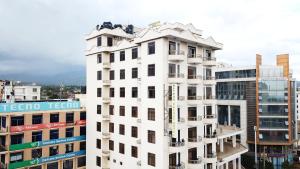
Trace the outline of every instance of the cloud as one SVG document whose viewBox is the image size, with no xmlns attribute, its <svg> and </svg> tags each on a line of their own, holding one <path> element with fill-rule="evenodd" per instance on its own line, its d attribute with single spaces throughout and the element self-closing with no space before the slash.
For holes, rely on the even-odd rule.
<svg viewBox="0 0 300 169">
<path fill-rule="evenodd" d="M 1 71 L 13 72 L 18 71 L 34 72 L 42 67 L 45 73 L 54 72 L 58 73 L 70 68 L 75 65 L 83 66 L 85 62 L 84 50 L 85 46 L 84 35 L 90 32 L 96 25 L 105 21 L 111 21 L 115 23 L 131 23 L 140 27 L 145 27 L 153 21 L 192 23 L 198 28 L 204 30 L 204 36 L 212 36 L 218 41 L 224 44 L 224 49 L 217 52 L 218 60 L 239 66 L 244 65 L 255 65 L 255 53 L 262 53 L 265 64 L 275 63 L 276 55 L 282 53 L 290 53 L 291 67 L 294 71 L 295 77 L 300 78 L 300 46 L 300 7 L 300 2 L 296 0 L 285 1 L 281 0 L 230 0 L 226 1 L 214 0 L 207 1 L 201 0 L 187 0 L 183 1 L 171 0 L 153 0 L 149 1 L 143 0 L 62 0 L 0 0 L 0 63 Z M 56 66 L 60 68 L 54 70 Z"/>
</svg>

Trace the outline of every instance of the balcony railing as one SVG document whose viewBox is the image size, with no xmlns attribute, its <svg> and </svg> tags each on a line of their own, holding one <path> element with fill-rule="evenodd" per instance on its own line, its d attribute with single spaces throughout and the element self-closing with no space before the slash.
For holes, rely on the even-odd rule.
<svg viewBox="0 0 300 169">
<path fill-rule="evenodd" d="M 189 76 L 188 74 L 188 79 L 202 79 L 202 76 L 201 75 L 191 74 Z"/>
<path fill-rule="evenodd" d="M 168 76 L 170 78 L 184 78 L 184 74 L 180 73 L 175 74 L 177 73 L 169 73 Z"/>
<path fill-rule="evenodd" d="M 216 97 L 211 95 L 209 95 L 205 96 L 205 99 L 208 100 L 212 100 L 216 99 Z"/>
<path fill-rule="evenodd" d="M 206 154 L 206 158 L 216 158 L 217 156 L 215 152 L 211 153 L 208 153 Z"/>
<path fill-rule="evenodd" d="M 206 80 L 215 80 L 215 77 L 211 76 L 207 76 L 203 79 Z"/>
<path fill-rule="evenodd" d="M 202 141 L 202 137 L 200 136 L 196 137 L 194 137 L 188 138 L 188 142 L 201 142 Z"/>
<path fill-rule="evenodd" d="M 209 119 L 217 118 L 216 117 L 216 115 L 214 114 L 208 114 L 204 115 L 204 118 Z"/>
<path fill-rule="evenodd" d="M 216 57 L 203 57 L 203 61 L 216 61 Z"/>
<path fill-rule="evenodd" d="M 176 98 L 180 101 L 186 100 L 185 99 L 185 97 L 183 96 L 179 96 Z M 169 95 L 168 100 L 171 101 L 172 100 L 172 96 Z"/>
<path fill-rule="evenodd" d="M 207 134 L 203 137 L 208 138 L 216 138 L 217 136 L 217 134 L 215 133 L 211 134 Z"/>
<path fill-rule="evenodd" d="M 169 169 L 184 169 L 185 167 L 184 163 L 182 162 L 179 164 L 171 164 L 169 165 Z"/>
<path fill-rule="evenodd" d="M 188 163 L 191 164 L 200 164 L 202 162 L 201 158 L 197 158 L 199 159 L 188 159 Z"/>
<path fill-rule="evenodd" d="M 176 142 L 171 141 L 169 142 L 169 146 L 172 147 L 181 147 L 185 145 L 185 141 L 183 140 L 179 141 L 174 141 Z"/>
<path fill-rule="evenodd" d="M 201 100 L 203 98 L 200 96 L 188 96 L 187 99 L 190 100 Z"/>
<path fill-rule="evenodd" d="M 169 55 L 183 55 L 186 53 L 184 51 L 180 50 L 169 50 Z"/>
<path fill-rule="evenodd" d="M 201 121 L 202 120 L 202 116 L 190 116 L 189 118 L 188 116 L 188 121 Z"/>
<path fill-rule="evenodd" d="M 202 58 L 202 54 L 188 54 L 188 58 Z"/>
</svg>

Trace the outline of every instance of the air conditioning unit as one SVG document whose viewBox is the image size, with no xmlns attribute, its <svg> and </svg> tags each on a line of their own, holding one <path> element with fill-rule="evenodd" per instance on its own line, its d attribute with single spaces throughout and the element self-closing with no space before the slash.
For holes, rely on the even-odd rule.
<svg viewBox="0 0 300 169">
<path fill-rule="evenodd" d="M 261 134 L 259 134 L 259 139 L 263 139 L 263 135 Z"/>
<path fill-rule="evenodd" d="M 288 126 L 289 122 L 287 121 L 285 121 L 285 125 Z"/>
<path fill-rule="evenodd" d="M 288 141 L 289 138 L 289 135 L 287 134 L 286 133 L 285 137 Z"/>
</svg>

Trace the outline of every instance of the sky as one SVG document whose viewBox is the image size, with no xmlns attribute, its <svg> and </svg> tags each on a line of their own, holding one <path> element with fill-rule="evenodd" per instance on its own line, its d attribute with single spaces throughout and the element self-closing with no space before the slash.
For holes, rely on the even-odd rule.
<svg viewBox="0 0 300 169">
<path fill-rule="evenodd" d="M 96 25 L 108 20 L 113 23 L 130 24 L 140 27 L 146 27 L 151 23 L 156 21 L 167 22 L 180 22 L 186 24 L 191 23 L 197 28 L 203 30 L 203 37 L 211 36 L 217 41 L 224 44 L 224 48 L 216 53 L 217 60 L 236 66 L 247 66 L 255 64 L 255 53 L 263 54 L 263 64 L 275 64 L 277 54 L 289 53 L 291 66 L 295 78 L 300 79 L 300 42 L 300 0 L 294 0 L 193 0 L 178 1 L 174 0 L 0 0 L 0 74 L 38 75 L 40 78 L 44 75 L 56 75 L 65 74 L 74 70 L 84 70 L 85 62 L 84 52 L 85 48 L 84 36 L 93 30 Z"/>
</svg>

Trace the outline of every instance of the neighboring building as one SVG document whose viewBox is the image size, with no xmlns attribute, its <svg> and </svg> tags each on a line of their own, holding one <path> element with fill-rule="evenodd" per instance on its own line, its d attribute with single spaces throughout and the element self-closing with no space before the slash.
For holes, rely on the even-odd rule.
<svg viewBox="0 0 300 169">
<path fill-rule="evenodd" d="M 140 29 L 129 25 L 122 30 L 122 25 L 116 25 L 112 27 L 111 23 L 104 23 L 101 27 L 97 26 L 86 38 L 87 42 L 86 58 L 87 62 L 87 110 L 88 114 L 87 149 L 87 168 L 119 169 L 123 168 L 138 169 L 181 169 L 185 168 L 196 169 L 210 169 L 230 167 L 241 169 L 241 154 L 247 151 L 237 138 L 241 138 L 242 130 L 235 125 L 217 125 L 215 87 L 216 83 L 214 75 L 216 64 L 215 51 L 222 49 L 222 44 L 218 43 L 211 37 L 206 38 L 202 37 L 202 31 L 197 29 L 191 24 L 185 25 L 178 23 L 155 23 L 144 29 Z"/>
<path fill-rule="evenodd" d="M 36 100 L 40 100 L 40 96 L 41 94 L 40 89 L 41 91 L 41 86 L 39 86 L 34 83 L 25 83 L 10 81 L 6 81 L 6 83 L 4 87 L 4 92 L 2 96 L 2 100 L 8 102 L 21 101 Z"/>
<path fill-rule="evenodd" d="M 299 115 L 300 111 L 300 88 L 297 88 L 296 93 L 297 100 L 296 98 L 297 102 L 296 103 L 297 119 L 299 122 L 300 118 L 300 113 Z"/>
<path fill-rule="evenodd" d="M 86 139 L 85 137 L 86 133 L 86 115 L 85 108 L 80 106 L 80 102 L 76 101 L 38 101 L 34 102 L 0 103 L 0 121 L 1 125 L 0 134 L 0 168 L 14 169 L 18 168 L 35 169 L 60 169 L 58 168 L 71 169 L 76 168 L 85 169 L 86 159 L 85 155 Z"/>
<path fill-rule="evenodd" d="M 239 126 L 243 129 L 247 129 L 247 141 L 250 152 L 254 152 L 255 137 L 254 126 L 256 126 L 256 133 L 258 149 L 258 157 L 262 159 L 267 159 L 273 163 L 275 168 L 281 168 L 281 165 L 284 160 L 293 161 L 293 155 L 292 153 L 293 145 L 297 138 L 297 119 L 295 110 L 296 106 L 295 82 L 290 73 L 289 66 L 289 55 L 277 55 L 277 66 L 268 66 L 262 65 L 262 59 L 260 55 L 257 55 L 256 62 L 256 66 L 240 68 L 228 67 L 221 67 L 216 71 L 217 85 L 216 89 L 218 102 L 218 116 L 220 124 L 227 123 L 233 123 Z M 227 106 L 232 105 L 232 107 Z"/>
</svg>

